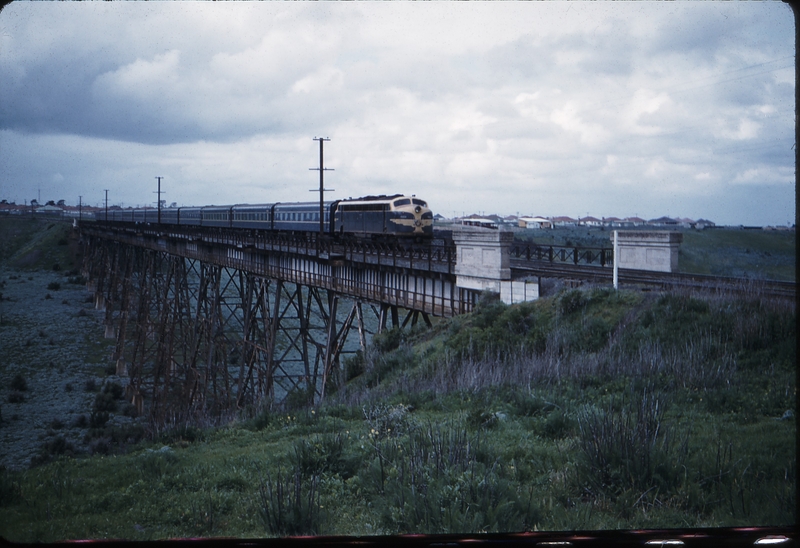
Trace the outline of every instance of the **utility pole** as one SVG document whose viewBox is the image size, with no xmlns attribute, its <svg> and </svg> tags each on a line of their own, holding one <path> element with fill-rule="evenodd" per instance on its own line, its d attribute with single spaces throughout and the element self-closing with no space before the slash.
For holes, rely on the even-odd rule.
<svg viewBox="0 0 800 548">
<path fill-rule="evenodd" d="M 79 195 L 79 224 L 82 219 L 82 197 L 83 196 Z"/>
<path fill-rule="evenodd" d="M 109 220 L 108 219 L 108 189 L 104 189 L 105 195 L 105 221 Z"/>
<path fill-rule="evenodd" d="M 158 198 L 157 204 L 158 210 L 158 224 L 161 224 L 161 193 L 162 195 L 161 188 L 161 179 L 165 177 L 161 176 L 157 176 L 155 177 L 158 181 L 158 188 L 157 192 Z"/>
<path fill-rule="evenodd" d="M 325 191 L 332 191 L 336 189 L 324 189 L 323 176 L 324 171 L 333 169 L 324 168 L 323 161 L 323 142 L 331 140 L 327 138 L 316 137 L 312 139 L 319 141 L 319 168 L 309 168 L 309 170 L 319 170 L 320 174 L 319 195 L 320 195 L 319 210 L 319 232 L 321 237 L 324 233 L 324 201 L 323 197 Z M 312 188 L 311 192 L 315 192 L 316 190 Z"/>
</svg>

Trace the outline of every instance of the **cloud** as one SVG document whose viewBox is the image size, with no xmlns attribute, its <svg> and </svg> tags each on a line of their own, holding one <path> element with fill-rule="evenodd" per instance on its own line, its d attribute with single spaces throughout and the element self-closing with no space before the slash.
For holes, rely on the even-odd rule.
<svg viewBox="0 0 800 548">
<path fill-rule="evenodd" d="M 125 203 L 148 199 L 154 175 L 165 175 L 172 201 L 191 203 L 234 201 L 305 200 L 314 183 L 317 150 L 311 136 L 327 135 L 326 165 L 337 170 L 325 175 L 337 193 L 415 192 L 444 207 L 515 212 L 527 203 L 540 214 L 607 207 L 620 217 L 668 203 L 670 191 L 689 204 L 691 196 L 723 195 L 729 188 L 784 187 L 794 168 L 794 81 L 791 13 L 778 3 L 516 3 L 308 3 L 11 4 L 0 16 L 0 167 L 25 197 L 43 181 L 88 193 L 111 186 Z M 722 222 L 745 214 L 729 202 L 708 200 L 706 216 Z M 788 192 L 780 204 L 793 202 Z"/>
</svg>

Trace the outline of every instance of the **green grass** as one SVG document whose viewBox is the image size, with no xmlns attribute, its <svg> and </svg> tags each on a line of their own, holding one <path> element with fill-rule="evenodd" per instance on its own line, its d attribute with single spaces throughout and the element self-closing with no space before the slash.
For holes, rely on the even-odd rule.
<svg viewBox="0 0 800 548">
<path fill-rule="evenodd" d="M 319 408 L 293 411 L 268 410 L 218 429 L 187 427 L 164 431 L 125 454 L 56 460 L 23 472 L 0 471 L 0 536 L 25 542 L 88 538 L 150 539 L 201 536 L 261 537 L 288 534 L 364 535 L 521 530 L 613 529 L 769 525 L 794 523 L 796 467 L 794 418 L 784 415 L 795 407 L 796 320 L 793 304 L 672 294 L 650 295 L 603 290 L 569 291 L 532 303 L 510 307 L 486 298 L 475 314 L 437 323 L 434 329 L 386 335 L 364 356 L 363 370 Z"/>
<path fill-rule="evenodd" d="M 0 218 L 0 261 L 3 265 L 25 270 L 53 270 L 68 271 L 79 267 L 76 256 L 77 243 L 70 223 L 43 219 L 10 217 L 12 218 Z"/>
<path fill-rule="evenodd" d="M 740 277 L 794 281 L 796 277 L 795 231 L 738 230 L 734 229 L 715 229 L 702 231 L 683 231 L 684 237 L 679 256 L 679 267 L 682 272 Z"/>
</svg>

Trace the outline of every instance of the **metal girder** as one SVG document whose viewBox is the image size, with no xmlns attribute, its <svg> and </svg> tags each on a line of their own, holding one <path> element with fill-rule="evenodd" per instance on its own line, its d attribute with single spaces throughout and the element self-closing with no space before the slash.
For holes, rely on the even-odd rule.
<svg viewBox="0 0 800 548">
<path fill-rule="evenodd" d="M 330 290 L 273 279 L 242 270 L 99 238 L 89 238 L 84 269 L 99 306 L 105 306 L 105 325 L 116 338 L 113 354 L 119 376 L 128 376 L 126 391 L 129 401 L 159 425 L 200 417 L 224 418 L 241 409 L 280 405 L 294 392 L 302 403 L 316 404 L 324 398 L 327 384 L 338 381 L 342 354 L 366 348 L 368 335 L 383 329 L 390 314 L 394 326 L 399 326 L 398 309 L 394 305 L 368 306 L 376 315 L 372 319 L 365 317 L 362 302 L 344 297 Z"/>
</svg>

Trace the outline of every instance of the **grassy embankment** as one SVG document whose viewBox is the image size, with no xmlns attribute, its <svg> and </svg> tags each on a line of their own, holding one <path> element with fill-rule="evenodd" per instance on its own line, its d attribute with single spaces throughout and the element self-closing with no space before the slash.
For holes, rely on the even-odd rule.
<svg viewBox="0 0 800 548">
<path fill-rule="evenodd" d="M 557 529 L 682 527 L 792 523 L 795 504 L 795 421 L 785 412 L 795 408 L 795 314 L 791 305 L 750 300 L 573 290 L 532 304 L 510 307 L 488 302 L 474 315 L 439 323 L 435 329 L 406 338 L 395 331 L 379 337 L 366 359 L 348 362 L 350 380 L 320 409 L 268 411 L 218 430 L 177 429 L 124 455 L 59 460 L 27 471 L 2 474 L 0 532 L 9 539 L 26 541 L 94 537 L 155 538 L 202 535 L 362 534 Z"/>
<path fill-rule="evenodd" d="M 408 333 L 392 331 L 375 338 L 368 354 L 347 361 L 346 372 L 326 404 L 315 409 L 266 410 L 217 430 L 178 427 L 123 454 L 74 459 L 61 457 L 25 472 L 0 472 L 0 536 L 19 541 L 98 537 L 144 539 L 184 536 L 268 536 L 303 533 L 360 535 L 412 532 L 452 532 L 548 529 L 637 528 L 792 524 L 796 505 L 795 405 L 796 313 L 793 303 L 738 297 L 616 292 L 606 289 L 570 290 L 540 301 L 511 307 L 487 299 L 474 314 L 436 323 L 434 329 Z M 92 435 L 113 436 L 100 425 Z"/>
<path fill-rule="evenodd" d="M 70 237 L 72 233 L 72 223 L 14 216 L 0 218 L 0 266 L 10 268 L 36 270 L 71 270 L 80 266 L 77 254 L 77 241 Z"/>
</svg>

